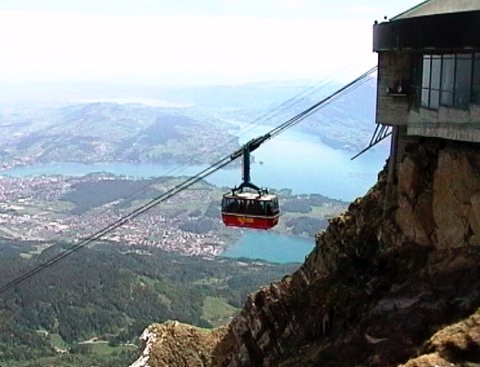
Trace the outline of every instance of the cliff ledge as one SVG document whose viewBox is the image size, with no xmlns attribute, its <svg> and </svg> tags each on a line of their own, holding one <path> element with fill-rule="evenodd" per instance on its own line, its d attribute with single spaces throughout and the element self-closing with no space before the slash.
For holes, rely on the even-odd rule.
<svg viewBox="0 0 480 367">
<path fill-rule="evenodd" d="M 329 227 L 316 237 L 316 246 L 303 265 L 293 274 L 250 295 L 241 313 L 225 328 L 209 332 L 193 332 L 186 326 L 168 324 L 147 329 L 160 343 L 150 343 L 141 366 L 226 366 L 230 367 L 275 366 L 285 367 L 342 366 L 473 366 L 480 362 L 480 314 L 476 311 L 480 305 L 480 153 L 475 146 L 435 140 L 424 140 L 410 145 L 397 169 L 397 179 L 387 185 L 386 173 L 380 173 L 378 182 L 365 196 L 354 201 L 343 215 L 331 220 Z M 156 358 L 159 354 L 172 356 L 171 360 Z"/>
</svg>

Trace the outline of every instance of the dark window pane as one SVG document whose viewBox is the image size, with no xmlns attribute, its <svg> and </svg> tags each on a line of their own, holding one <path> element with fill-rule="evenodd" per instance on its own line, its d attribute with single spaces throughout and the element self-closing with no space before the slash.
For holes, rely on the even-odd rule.
<svg viewBox="0 0 480 367">
<path fill-rule="evenodd" d="M 441 105 L 449 107 L 452 107 L 453 105 L 453 92 L 442 91 L 441 94 Z"/>
<path fill-rule="evenodd" d="M 455 99 L 454 106 L 460 108 L 464 109 L 469 107 L 468 106 L 470 101 L 470 93 L 465 91 L 461 92 L 459 92 L 455 93 Z"/>
<path fill-rule="evenodd" d="M 442 73 L 441 88 L 444 91 L 448 91 L 453 92 L 454 88 L 454 81 L 455 65 L 455 61 L 453 55 L 446 55 L 446 56 L 443 61 L 442 69 Z"/>
<path fill-rule="evenodd" d="M 421 88 L 415 86 L 414 88 L 413 86 L 414 100 L 414 108 L 418 109 L 420 107 L 421 103 Z"/>
<path fill-rule="evenodd" d="M 414 62 L 413 65 L 414 65 L 413 70 L 413 84 L 416 86 L 420 86 L 422 82 L 422 76 L 423 58 L 421 57 L 416 57 Z"/>
<path fill-rule="evenodd" d="M 460 55 L 457 59 L 456 68 L 455 91 L 455 106 L 462 108 L 468 107 L 469 102 L 470 102 L 472 74 L 472 55 Z"/>
</svg>

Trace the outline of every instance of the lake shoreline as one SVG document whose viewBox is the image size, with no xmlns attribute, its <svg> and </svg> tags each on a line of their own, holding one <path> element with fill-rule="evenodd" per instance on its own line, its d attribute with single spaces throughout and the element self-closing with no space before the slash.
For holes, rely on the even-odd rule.
<svg viewBox="0 0 480 367">
<path fill-rule="evenodd" d="M 340 150 L 336 150 L 324 144 L 317 137 L 296 131 L 287 131 L 284 135 L 270 141 L 255 151 L 255 160 L 259 163 L 252 164 L 251 170 L 252 180 L 257 185 L 281 191 L 285 187 L 293 196 L 304 194 L 319 194 L 332 199 L 350 202 L 362 195 L 376 182 L 378 173 L 384 166 L 386 154 L 382 149 L 368 152 L 353 163 L 350 159 L 350 153 Z M 0 174 L 18 177 L 49 175 L 74 176 L 84 176 L 96 173 L 102 173 L 134 179 L 151 179 L 157 177 L 192 177 L 209 166 L 207 165 L 196 165 L 184 166 L 164 164 L 140 163 L 112 162 L 108 163 L 56 163 L 34 166 L 25 166 L 3 171 Z M 258 258 L 275 262 L 303 262 L 306 255 L 311 252 L 314 245 L 314 239 L 309 240 L 301 237 L 289 237 L 283 234 L 250 234 L 244 231 L 239 240 L 227 245 L 220 256 Z M 204 181 L 219 188 L 237 187 L 241 180 L 241 170 L 232 167 L 215 172 Z M 244 252 L 236 249 L 240 246 L 245 247 Z M 259 134 L 252 132 L 252 138 Z M 298 241 L 298 246 L 292 245 Z M 248 140 L 251 136 L 244 136 Z"/>
<path fill-rule="evenodd" d="M 226 247 L 224 251 L 220 256 L 227 258 L 246 258 L 256 260 L 261 260 L 276 263 L 303 263 L 305 259 L 315 247 L 315 239 L 280 233 L 273 231 L 248 230 L 244 232 L 237 242 Z"/>
</svg>

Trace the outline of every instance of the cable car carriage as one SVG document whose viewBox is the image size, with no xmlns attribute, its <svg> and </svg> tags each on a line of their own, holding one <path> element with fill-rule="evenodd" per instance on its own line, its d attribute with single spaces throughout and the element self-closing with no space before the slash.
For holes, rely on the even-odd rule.
<svg viewBox="0 0 480 367">
<path fill-rule="evenodd" d="M 253 192 L 239 192 L 237 193 L 233 191 L 224 195 L 222 202 L 222 220 L 226 226 L 245 227 L 259 229 L 269 229 L 273 227 L 278 223 L 279 215 L 279 210 L 278 199 L 276 195 L 269 194 L 265 191 L 260 194 Z"/>
<path fill-rule="evenodd" d="M 246 144 L 243 148 L 243 181 L 238 188 L 233 188 L 230 192 L 223 195 L 222 204 L 222 217 L 223 223 L 227 226 L 242 227 L 267 230 L 275 226 L 278 222 L 280 213 L 277 195 L 271 194 L 265 189 L 261 189 L 250 182 L 250 159 L 249 154 L 251 149 L 250 144 Z M 246 191 L 247 188 L 252 190 Z"/>
</svg>

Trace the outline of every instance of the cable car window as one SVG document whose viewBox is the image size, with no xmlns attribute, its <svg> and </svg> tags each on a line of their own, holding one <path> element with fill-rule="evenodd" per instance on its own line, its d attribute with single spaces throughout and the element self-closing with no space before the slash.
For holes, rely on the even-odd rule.
<svg viewBox="0 0 480 367">
<path fill-rule="evenodd" d="M 277 199 L 276 199 L 272 201 L 273 208 L 275 212 L 279 210 L 279 204 Z"/>
<path fill-rule="evenodd" d="M 270 216 L 273 215 L 272 205 L 271 203 L 267 203 L 266 206 L 266 215 Z"/>
<path fill-rule="evenodd" d="M 260 203 L 259 201 L 259 214 L 264 215 L 268 215 L 267 212 L 267 203 L 265 201 L 261 201 Z"/>
</svg>

